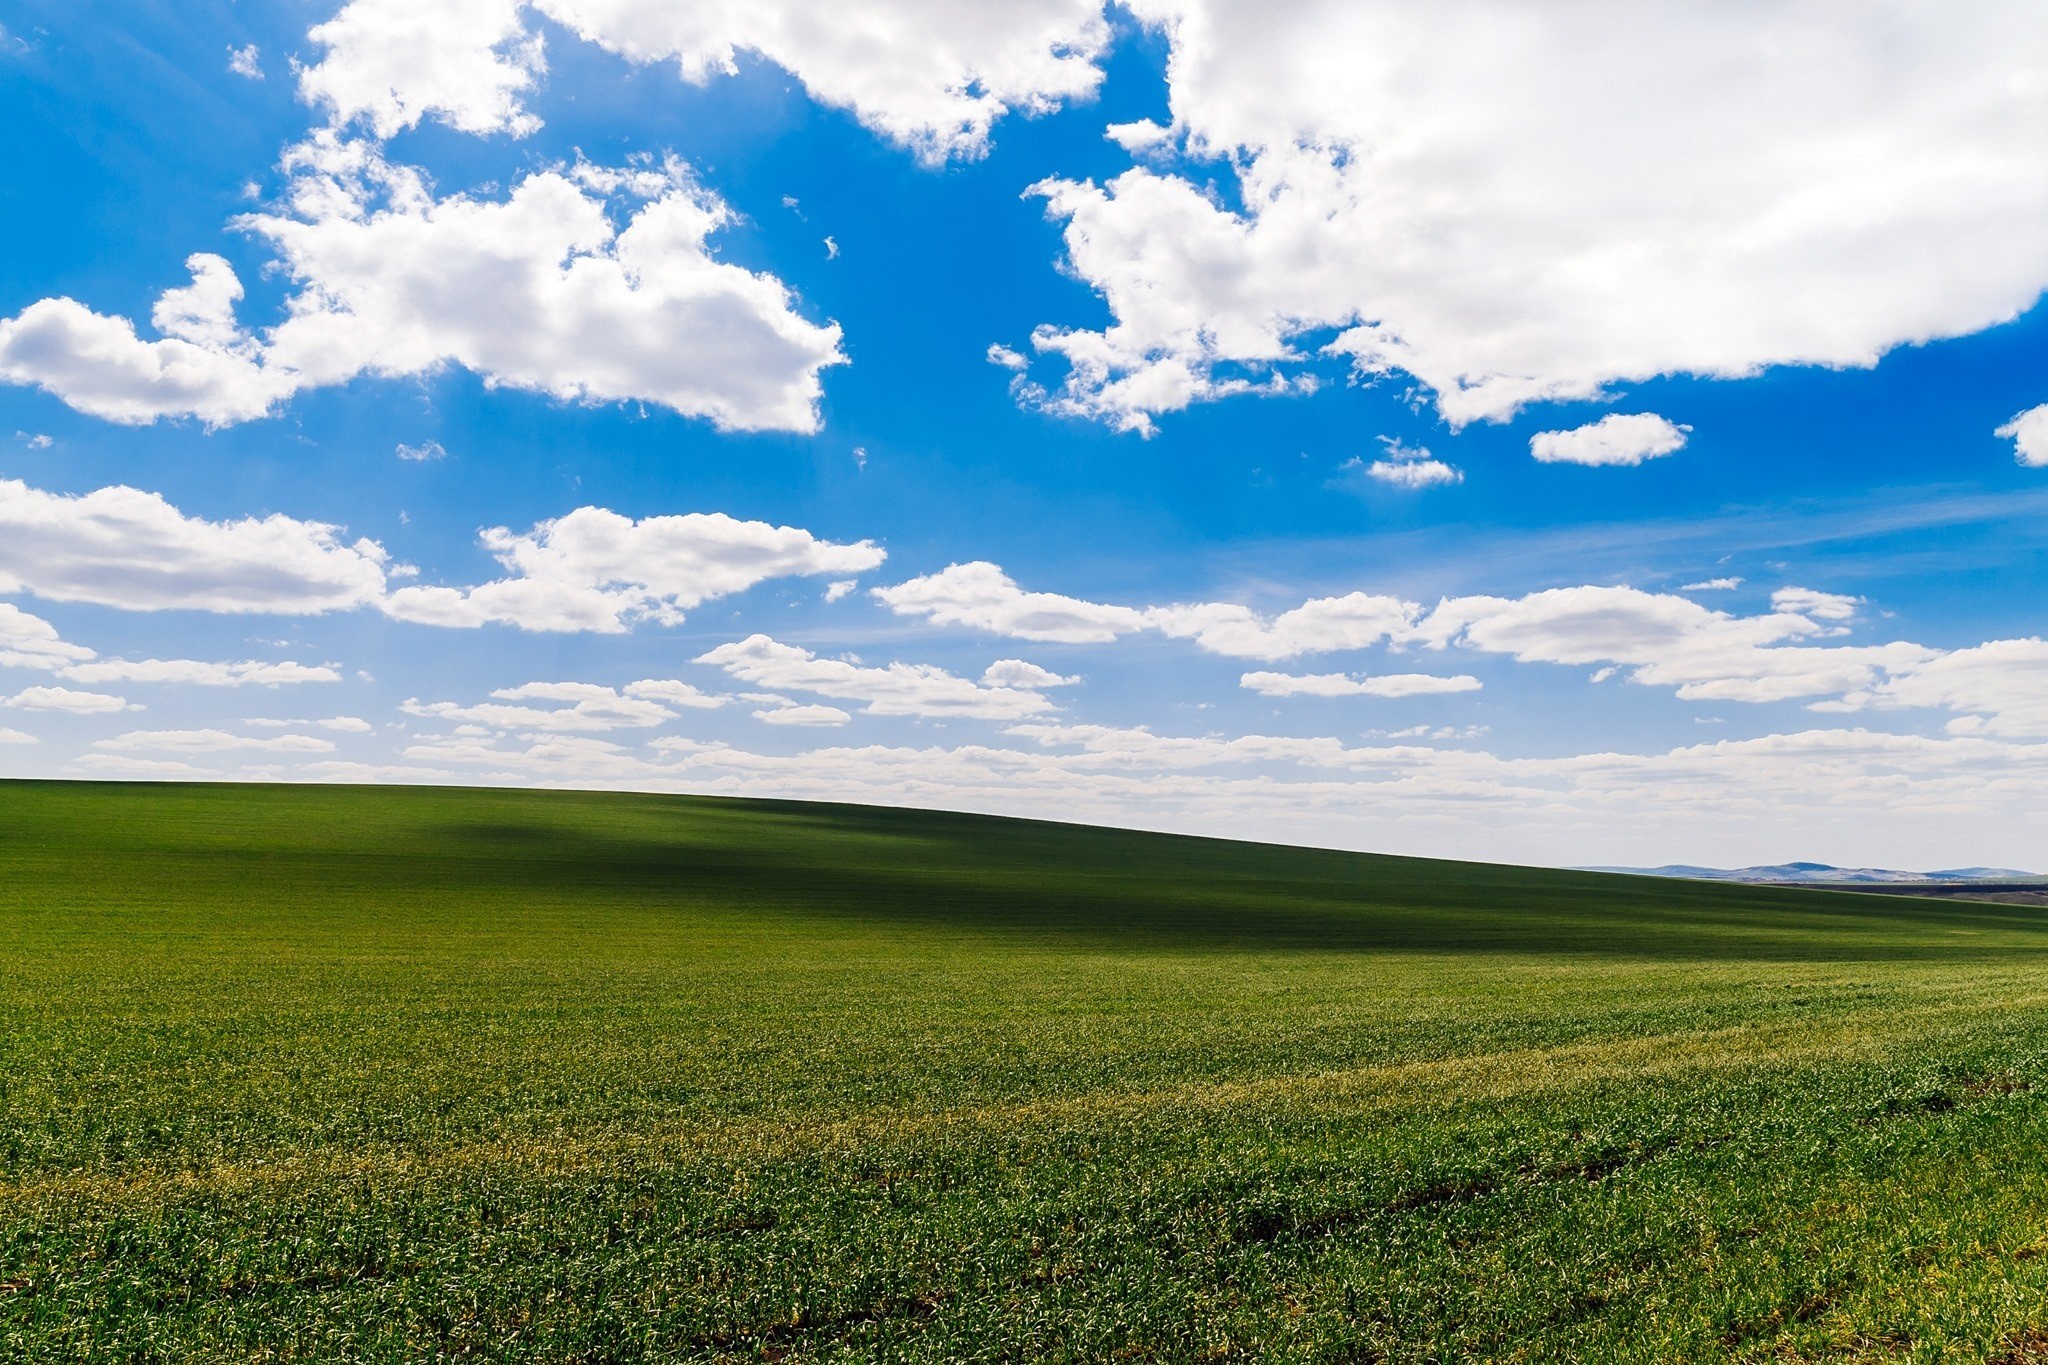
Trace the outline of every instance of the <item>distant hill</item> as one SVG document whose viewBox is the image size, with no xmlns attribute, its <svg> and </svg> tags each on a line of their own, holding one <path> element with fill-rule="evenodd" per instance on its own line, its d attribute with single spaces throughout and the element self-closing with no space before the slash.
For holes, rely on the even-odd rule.
<svg viewBox="0 0 2048 1365">
<path fill-rule="evenodd" d="M 2042 874 L 2007 868 L 1971 867 L 1918 872 L 1871 868 L 1846 868 L 1815 862 L 1791 862 L 1779 864 L 1723 869 L 1688 865 L 1667 865 L 1650 868 L 1609 866 L 1593 867 L 1582 870 L 1687 879 L 1755 883 L 1844 885 L 1851 884 L 1958 884 L 1988 882 L 2044 881 Z"/>
</svg>

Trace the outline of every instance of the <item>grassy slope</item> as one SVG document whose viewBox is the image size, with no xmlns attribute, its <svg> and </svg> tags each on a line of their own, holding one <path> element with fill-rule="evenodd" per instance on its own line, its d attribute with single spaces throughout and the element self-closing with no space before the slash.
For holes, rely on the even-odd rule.
<svg viewBox="0 0 2048 1365">
<path fill-rule="evenodd" d="M 925 813 L 629 796 L 421 790 L 0 784 L 0 1359 L 157 1359 L 1196 1358 L 2026 1358 L 2048 1327 L 2048 918 L 2041 909 L 1681 883 L 1304 851 Z"/>
</svg>

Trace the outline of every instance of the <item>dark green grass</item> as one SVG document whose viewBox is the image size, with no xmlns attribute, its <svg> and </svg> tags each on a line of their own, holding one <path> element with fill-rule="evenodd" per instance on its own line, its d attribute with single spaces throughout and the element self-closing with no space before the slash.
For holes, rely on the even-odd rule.
<svg viewBox="0 0 2048 1365">
<path fill-rule="evenodd" d="M 1367 1359 L 2048 1359 L 2048 911 L 2027 907 L 1720 886 L 1349 855 L 915 812 L 632 796 L 434 790 L 0 784 L 0 1360 Z"/>
</svg>

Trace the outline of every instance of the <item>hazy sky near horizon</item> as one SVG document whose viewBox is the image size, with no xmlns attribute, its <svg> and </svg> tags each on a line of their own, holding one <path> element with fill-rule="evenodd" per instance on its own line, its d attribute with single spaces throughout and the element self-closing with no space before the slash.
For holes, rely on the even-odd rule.
<svg viewBox="0 0 2048 1365">
<path fill-rule="evenodd" d="M 283 0 L 93 7 L 20 0 L 0 10 L 0 232 L 0 775 L 568 785 L 908 803 L 1432 855 L 1563 864 L 1814 860 L 1894 866 L 2047 866 L 2037 814 L 2048 805 L 2048 9 L 2027 1 L 1705 4 L 1207 0 L 673 4 L 644 0 Z"/>
</svg>

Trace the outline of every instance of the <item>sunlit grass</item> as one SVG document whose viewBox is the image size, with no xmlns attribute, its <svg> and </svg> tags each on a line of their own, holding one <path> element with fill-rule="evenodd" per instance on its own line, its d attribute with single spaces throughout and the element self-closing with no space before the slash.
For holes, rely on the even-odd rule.
<svg viewBox="0 0 2048 1365">
<path fill-rule="evenodd" d="M 2048 918 L 2040 909 L 1710 886 L 1323 853 L 911 812 L 625 796 L 471 791 L 0 784 L 0 1359 L 1305 1359 L 2019 1358 L 2048 1334 Z"/>
</svg>

